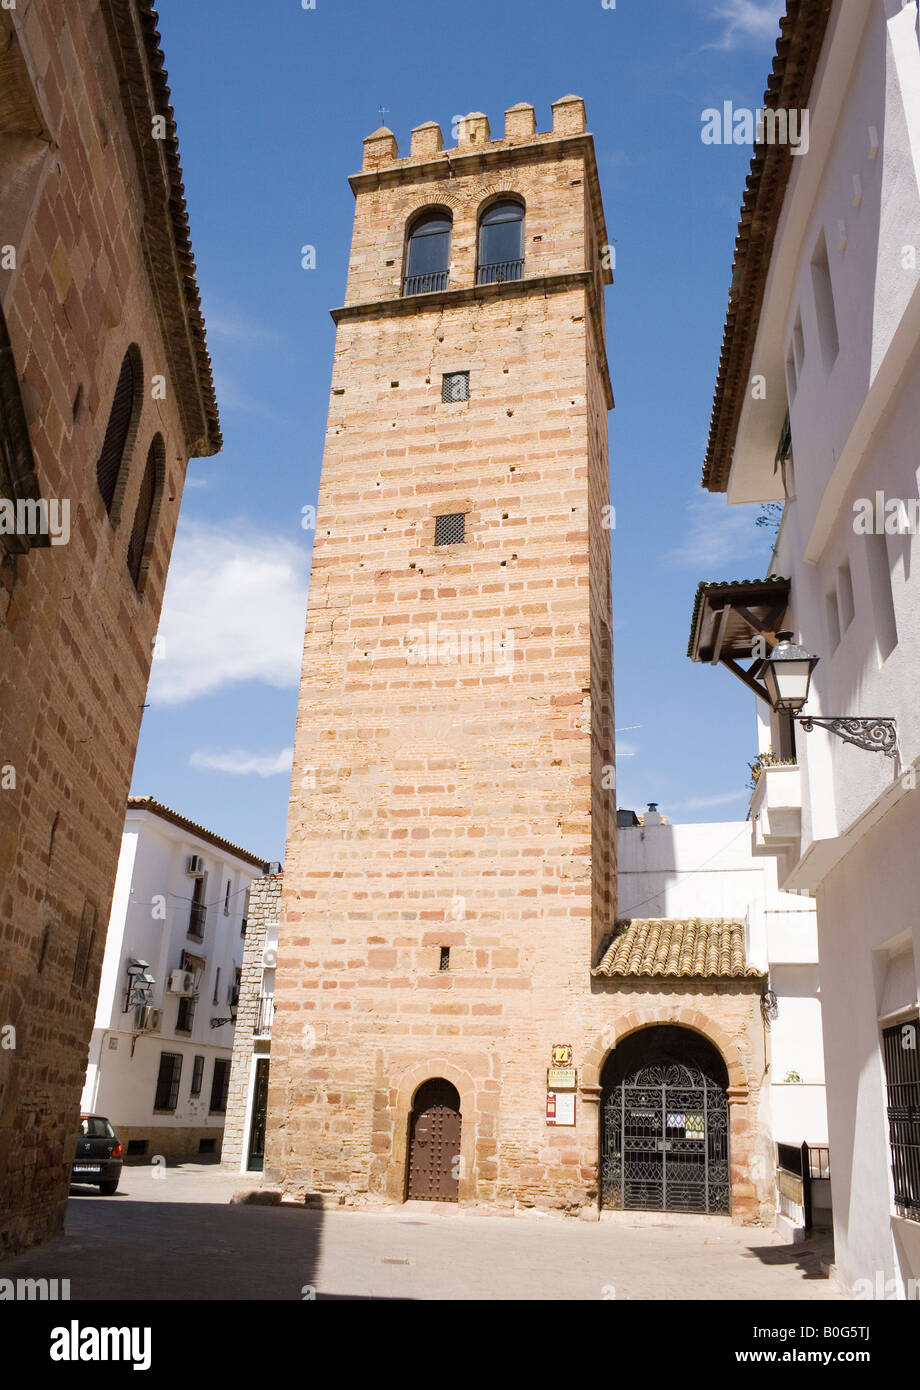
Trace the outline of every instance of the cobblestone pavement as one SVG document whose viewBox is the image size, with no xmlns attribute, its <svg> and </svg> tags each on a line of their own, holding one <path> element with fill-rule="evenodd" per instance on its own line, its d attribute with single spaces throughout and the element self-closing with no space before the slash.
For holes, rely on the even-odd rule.
<svg viewBox="0 0 920 1390">
<path fill-rule="evenodd" d="M 299 1300 L 315 1289 L 315 1298 L 435 1299 L 604 1299 L 821 1300 L 844 1297 L 821 1272 L 829 1249 L 818 1241 L 789 1247 L 770 1231 L 732 1226 L 725 1218 L 658 1217 L 616 1212 L 593 1223 L 535 1212 L 512 1216 L 476 1213 L 419 1202 L 376 1210 L 320 1212 L 300 1208 L 230 1203 L 232 1195 L 259 1185 L 252 1175 L 227 1174 L 212 1166 L 182 1165 L 158 1181 L 147 1168 L 125 1168 L 118 1194 L 103 1198 L 90 1188 L 72 1188 L 64 1238 L 0 1265 L 0 1277 L 70 1278 L 72 1299 Z"/>
</svg>

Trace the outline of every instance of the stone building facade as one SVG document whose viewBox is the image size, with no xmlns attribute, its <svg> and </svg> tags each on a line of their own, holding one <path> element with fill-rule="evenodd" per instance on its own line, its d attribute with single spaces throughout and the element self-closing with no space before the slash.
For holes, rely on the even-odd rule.
<svg viewBox="0 0 920 1390">
<path fill-rule="evenodd" d="M 686 956 L 627 951 L 628 970 L 609 970 L 611 938 L 631 929 L 617 924 L 607 414 L 614 404 L 606 361 L 603 295 L 611 261 L 594 152 L 579 97 L 554 103 L 552 131 L 538 134 L 532 106 L 507 111 L 504 138 L 494 139 L 481 112 L 460 121 L 458 147 L 446 151 L 434 122 L 416 128 L 407 158 L 385 128 L 365 140 L 363 169 L 350 180 L 357 201 L 345 304 L 334 312 L 337 336 L 305 641 L 279 939 L 265 1172 L 290 1195 L 323 1204 L 399 1201 L 412 1195 L 597 1213 L 602 1132 L 611 1058 L 626 1038 L 665 1027 L 668 1039 L 707 1037 L 731 1115 L 731 1207 L 736 1220 L 773 1219 L 769 1164 L 756 1163 L 764 1056 L 757 996 L 764 985 L 735 954 L 736 924 L 689 924 Z M 712 952 L 693 948 L 711 931 Z"/>
<path fill-rule="evenodd" d="M 250 890 L 238 1009 L 233 1044 L 231 1072 L 222 1148 L 222 1166 L 232 1171 L 260 1168 L 264 1153 L 265 1117 L 265 1082 L 268 1072 L 274 1005 L 274 979 L 283 874 L 273 873 L 254 880 Z"/>
<path fill-rule="evenodd" d="M 188 458 L 218 452 L 220 433 L 190 244 L 175 130 L 154 13 L 148 0 L 93 0 L 69 6 L 54 0 L 22 0 L 0 10 L 0 406 L 2 410 L 0 576 L 0 1060 L 0 1252 L 45 1239 L 60 1229 L 128 788 Z"/>
</svg>

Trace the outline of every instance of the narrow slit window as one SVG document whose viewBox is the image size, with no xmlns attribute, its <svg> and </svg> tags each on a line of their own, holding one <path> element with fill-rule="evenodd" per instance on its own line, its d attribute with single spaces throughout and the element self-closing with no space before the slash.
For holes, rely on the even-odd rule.
<svg viewBox="0 0 920 1390">
<path fill-rule="evenodd" d="M 442 402 L 452 403 L 469 400 L 469 370 L 442 374 Z"/>
<path fill-rule="evenodd" d="M 886 534 L 869 534 L 864 537 L 873 607 L 878 664 L 882 665 L 898 643 L 898 635 L 893 596 L 890 560 Z"/>
<path fill-rule="evenodd" d="M 435 545 L 449 545 L 465 543 L 465 513 L 440 515 L 436 517 L 435 536 Z"/>
<path fill-rule="evenodd" d="M 838 570 L 837 579 L 837 597 L 841 636 L 847 631 L 853 619 L 855 612 L 855 606 L 851 572 L 849 562 L 845 562 Z"/>
<path fill-rule="evenodd" d="M 825 597 L 827 626 L 829 645 L 831 653 L 839 646 L 841 633 L 836 590 L 831 590 Z"/>
<path fill-rule="evenodd" d="M 830 272 L 826 239 L 822 231 L 812 259 L 811 268 L 819 337 L 825 371 L 830 372 L 839 353 L 839 338 L 832 283 Z"/>
<path fill-rule="evenodd" d="M 449 970 L 450 962 L 450 946 L 442 946 L 440 949 L 440 955 L 439 970 L 442 972 Z"/>
</svg>

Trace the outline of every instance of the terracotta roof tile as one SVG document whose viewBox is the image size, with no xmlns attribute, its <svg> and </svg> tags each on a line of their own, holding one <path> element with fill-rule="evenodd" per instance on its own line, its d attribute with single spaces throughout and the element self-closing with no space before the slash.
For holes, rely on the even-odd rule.
<svg viewBox="0 0 920 1390">
<path fill-rule="evenodd" d="M 617 922 L 615 934 L 592 974 L 597 977 L 760 978 L 764 972 L 746 964 L 743 922 L 737 920 L 693 918 L 689 919 L 625 919 Z"/>
<path fill-rule="evenodd" d="M 200 824 L 194 822 L 149 796 L 130 795 L 127 799 L 127 811 L 141 810 L 150 812 L 248 863 L 261 871 L 267 868 L 267 861 L 218 835 Z"/>
</svg>

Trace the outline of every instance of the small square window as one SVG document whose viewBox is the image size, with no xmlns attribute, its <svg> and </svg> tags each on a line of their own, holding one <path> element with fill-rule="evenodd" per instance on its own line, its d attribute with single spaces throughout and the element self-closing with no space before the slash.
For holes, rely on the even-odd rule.
<svg viewBox="0 0 920 1390">
<path fill-rule="evenodd" d="M 442 380 L 442 402 L 456 402 L 469 400 L 469 370 L 443 374 Z"/>
<path fill-rule="evenodd" d="M 465 539 L 465 513 L 440 515 L 436 517 L 435 538 L 435 545 L 448 545 L 464 543 Z"/>
</svg>

